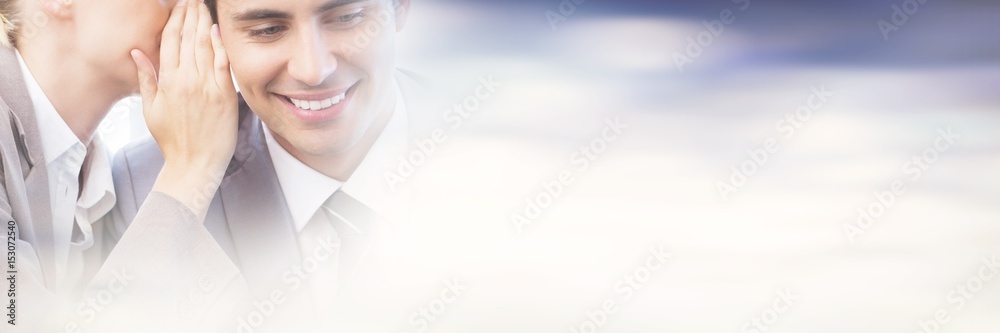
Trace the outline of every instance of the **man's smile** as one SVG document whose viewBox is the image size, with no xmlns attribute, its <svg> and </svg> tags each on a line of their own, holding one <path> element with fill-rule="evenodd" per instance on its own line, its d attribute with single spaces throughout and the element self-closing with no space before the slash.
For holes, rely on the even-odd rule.
<svg viewBox="0 0 1000 333">
<path fill-rule="evenodd" d="M 304 122 L 314 122 L 325 121 L 336 117 L 341 114 L 350 100 L 357 84 L 347 88 L 332 90 L 321 92 L 314 92 L 287 94 L 274 94 L 282 100 L 291 112 Z"/>
</svg>

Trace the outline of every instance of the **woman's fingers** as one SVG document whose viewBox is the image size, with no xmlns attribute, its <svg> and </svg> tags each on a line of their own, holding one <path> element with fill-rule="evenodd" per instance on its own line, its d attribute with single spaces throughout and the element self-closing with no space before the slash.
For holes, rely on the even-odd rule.
<svg viewBox="0 0 1000 333">
<path fill-rule="evenodd" d="M 199 72 L 202 76 L 210 79 L 214 77 L 215 73 L 214 68 L 214 47 L 212 37 L 212 20 L 207 5 L 198 0 L 199 21 L 197 28 L 197 38 L 195 50 L 196 54 L 197 67 Z"/>
<path fill-rule="evenodd" d="M 205 178 L 221 179 L 235 149 L 238 120 L 238 107 L 237 96 L 229 69 L 229 62 L 217 27 L 212 24 L 208 8 L 199 0 L 187 0 L 188 4 L 182 6 L 176 18 L 171 18 L 170 31 L 164 31 L 165 39 L 174 38 L 173 42 L 162 45 L 173 55 L 174 76 L 162 77 L 158 85 L 151 74 L 152 66 L 141 52 L 133 52 L 136 63 L 140 68 L 140 88 L 143 99 L 146 124 L 164 156 L 164 171 L 161 176 L 172 170 L 182 175 L 193 177 L 191 182 L 173 179 L 158 179 L 154 189 L 168 193 L 192 208 L 200 216 L 204 216 L 204 207 L 190 186 L 172 186 L 181 183 L 203 183 Z"/>
<path fill-rule="evenodd" d="M 181 28 L 183 27 L 185 15 L 186 3 L 189 0 L 180 0 L 173 9 L 162 33 L 160 52 L 160 69 L 161 73 L 168 72 L 178 66 L 180 51 Z"/>
<path fill-rule="evenodd" d="M 155 70 L 153 65 L 149 58 L 141 51 L 136 49 L 131 51 L 131 55 L 137 67 L 138 79 L 140 93 L 142 100 L 144 113 L 152 109 L 152 104 L 156 95 L 158 90 Z"/>
<path fill-rule="evenodd" d="M 211 27 L 211 40 L 214 51 L 214 63 L 215 79 L 218 85 L 224 92 L 235 91 L 235 87 L 233 83 L 230 68 L 230 63 L 225 49 L 223 45 L 219 26 L 216 24 Z"/>
<path fill-rule="evenodd" d="M 201 2 L 201 0 L 187 0 L 180 44 L 180 50 L 179 63 L 181 68 L 188 68 L 197 71 L 195 55 L 197 36 L 197 29 L 199 22 L 199 11 L 197 7 Z"/>
</svg>

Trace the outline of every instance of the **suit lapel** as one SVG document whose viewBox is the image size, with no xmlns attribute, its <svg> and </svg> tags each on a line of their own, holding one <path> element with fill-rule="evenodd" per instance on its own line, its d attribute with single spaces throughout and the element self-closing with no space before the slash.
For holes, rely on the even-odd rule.
<svg viewBox="0 0 1000 333">
<path fill-rule="evenodd" d="M 20 221 L 17 221 L 21 239 L 33 245 L 43 272 L 47 286 L 53 284 L 55 271 L 53 248 L 54 243 L 48 179 L 39 131 L 33 106 L 23 79 L 23 74 L 13 48 L 0 48 L 0 71 L 6 74 L 0 80 L 0 97 L 11 110 L 11 128 L 20 156 L 21 171 L 28 170 L 24 175 L 23 189 L 27 202 L 22 204 L 15 204 L 18 189 L 7 188 L 10 202 L 13 210 L 30 210 L 30 215 L 26 216 L 25 212 L 13 212 L 15 217 L 20 217 Z"/>
<path fill-rule="evenodd" d="M 273 287 L 284 272 L 300 261 L 297 243 L 291 217 L 286 204 L 264 141 L 263 130 L 259 120 L 241 100 L 240 117 L 241 121 L 237 149 L 224 181 L 221 186 L 222 203 L 234 245 L 239 255 L 239 263 L 244 276 L 253 289 Z"/>
</svg>

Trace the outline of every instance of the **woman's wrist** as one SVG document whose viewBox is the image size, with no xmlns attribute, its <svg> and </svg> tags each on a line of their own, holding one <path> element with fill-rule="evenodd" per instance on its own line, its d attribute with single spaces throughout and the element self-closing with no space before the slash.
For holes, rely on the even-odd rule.
<svg viewBox="0 0 1000 333">
<path fill-rule="evenodd" d="M 199 221 L 203 221 L 212 200 L 220 185 L 225 171 L 224 167 L 220 168 L 204 165 L 181 164 L 168 162 L 163 167 L 152 189 L 170 196 L 184 204 L 198 217 Z"/>
</svg>

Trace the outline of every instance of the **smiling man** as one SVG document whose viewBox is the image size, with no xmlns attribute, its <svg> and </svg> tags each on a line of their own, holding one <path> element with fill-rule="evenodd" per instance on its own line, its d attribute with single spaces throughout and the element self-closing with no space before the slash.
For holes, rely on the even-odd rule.
<svg viewBox="0 0 1000 333">
<path fill-rule="evenodd" d="M 241 95 L 237 145 L 226 174 L 208 209 L 205 225 L 247 281 L 252 297 L 247 310 L 230 323 L 241 332 L 288 328 L 288 323 L 299 322 L 308 328 L 329 327 L 332 311 L 359 304 L 347 299 L 371 299 L 363 290 L 380 289 L 390 224 L 399 221 L 400 192 L 391 191 L 382 177 L 408 149 L 408 137 L 420 128 L 411 116 L 423 94 L 413 77 L 396 68 L 396 37 L 405 24 L 410 4 L 409 0 L 208 0 L 219 27 Z M 129 221 L 148 194 L 164 161 L 155 141 L 149 140 L 125 147 L 115 161 L 115 180 L 122 191 L 117 205 Z"/>
<path fill-rule="evenodd" d="M 341 0 L 311 1 L 223 0 L 214 5 L 227 48 L 231 52 L 232 68 L 247 104 L 266 125 L 276 142 L 296 159 L 325 175 L 341 181 L 348 179 L 393 115 L 397 97 L 395 58 L 395 32 L 403 29 L 409 4 L 407 0 Z"/>
</svg>

